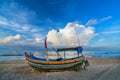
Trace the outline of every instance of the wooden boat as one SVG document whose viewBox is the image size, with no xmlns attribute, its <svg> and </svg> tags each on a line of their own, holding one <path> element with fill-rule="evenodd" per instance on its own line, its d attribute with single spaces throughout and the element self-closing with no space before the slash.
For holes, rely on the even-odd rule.
<svg viewBox="0 0 120 80">
<path fill-rule="evenodd" d="M 69 48 L 61 48 L 57 49 L 56 53 L 60 55 L 59 52 L 64 52 L 64 58 L 61 57 L 57 59 L 43 59 L 36 57 L 33 55 L 29 54 L 25 52 L 25 56 L 27 61 L 28 61 L 29 65 L 35 68 L 45 70 L 61 70 L 70 69 L 81 66 L 81 65 L 85 63 L 86 61 L 85 57 L 82 55 L 82 47 L 73 47 Z M 66 59 L 65 56 L 65 52 L 68 51 L 76 51 L 78 55 L 78 57 L 72 58 L 70 58 Z"/>
<path fill-rule="evenodd" d="M 29 65 L 35 68 L 45 70 L 63 70 L 67 69 L 74 68 L 78 67 L 85 63 L 86 65 L 87 60 L 85 58 L 82 54 L 82 49 L 83 51 L 82 47 L 77 47 L 63 48 L 59 48 L 56 50 L 57 56 L 58 54 L 58 58 L 56 59 L 48 59 L 47 46 L 46 38 L 45 37 L 44 46 L 46 49 L 46 59 L 42 59 L 34 56 L 33 54 L 28 54 L 26 51 L 25 54 L 26 60 L 28 61 Z M 66 55 L 66 51 L 76 51 L 76 52 L 78 56 L 73 58 L 69 58 L 67 59 L 65 55 Z M 60 52 L 64 52 L 64 57 L 63 57 L 58 53 Z"/>
</svg>

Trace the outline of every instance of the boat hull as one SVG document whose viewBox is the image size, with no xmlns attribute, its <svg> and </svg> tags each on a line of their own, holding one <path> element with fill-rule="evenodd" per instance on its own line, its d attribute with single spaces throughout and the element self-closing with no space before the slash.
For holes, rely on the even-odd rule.
<svg viewBox="0 0 120 80">
<path fill-rule="evenodd" d="M 56 61 L 48 61 L 38 60 L 37 58 L 35 59 L 36 58 L 31 58 L 30 55 L 26 54 L 25 55 L 26 59 L 28 62 L 28 64 L 34 68 L 46 70 L 59 70 L 64 69 L 62 70 L 67 69 L 69 69 L 75 67 L 80 66 L 85 62 L 85 58 L 84 57 L 80 57 L 73 59 L 66 60 Z"/>
<path fill-rule="evenodd" d="M 59 64 L 61 65 L 53 64 L 54 65 L 46 64 L 41 64 L 30 62 L 28 62 L 30 66 L 33 66 L 31 67 L 36 68 L 46 70 L 60 70 L 64 69 L 62 70 L 67 69 L 72 69 L 70 68 L 81 66 L 83 63 L 83 61 L 81 61 L 79 62 L 67 64 Z"/>
</svg>

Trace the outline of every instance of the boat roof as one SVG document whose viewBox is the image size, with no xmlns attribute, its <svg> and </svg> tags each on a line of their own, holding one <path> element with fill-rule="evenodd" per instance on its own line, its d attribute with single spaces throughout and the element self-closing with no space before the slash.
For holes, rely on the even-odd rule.
<svg viewBox="0 0 120 80">
<path fill-rule="evenodd" d="M 63 48 L 59 48 L 58 47 L 57 52 L 62 51 L 82 51 L 82 47 L 80 46 L 78 47 L 73 47 Z"/>
</svg>

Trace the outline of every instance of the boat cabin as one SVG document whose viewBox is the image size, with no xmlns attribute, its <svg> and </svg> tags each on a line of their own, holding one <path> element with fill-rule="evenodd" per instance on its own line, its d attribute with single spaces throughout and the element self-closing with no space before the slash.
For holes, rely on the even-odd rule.
<svg viewBox="0 0 120 80">
<path fill-rule="evenodd" d="M 63 58 L 65 61 L 66 57 L 66 52 L 69 51 L 76 51 L 78 56 L 76 57 L 84 56 L 82 54 L 83 48 L 81 47 L 71 47 L 69 48 L 58 48 L 56 52 L 57 52 L 58 56 L 60 56 L 61 57 L 59 53 L 62 52 L 64 52 L 64 58 Z"/>
</svg>

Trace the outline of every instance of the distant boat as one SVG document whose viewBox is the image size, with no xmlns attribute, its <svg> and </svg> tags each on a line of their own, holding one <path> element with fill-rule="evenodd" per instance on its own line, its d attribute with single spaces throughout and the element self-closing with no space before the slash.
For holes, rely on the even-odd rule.
<svg viewBox="0 0 120 80">
<path fill-rule="evenodd" d="M 26 59 L 28 62 L 28 64 L 34 68 L 40 69 L 43 70 L 59 70 L 72 69 L 72 68 L 76 69 L 78 67 L 83 66 L 81 65 L 87 62 L 86 58 L 82 55 L 82 49 L 83 51 L 82 47 L 71 47 L 69 48 L 59 48 L 56 50 L 56 54 L 57 53 L 59 58 L 55 59 L 48 59 L 48 55 L 47 53 L 47 58 L 45 59 L 40 58 L 36 57 L 32 54 L 28 54 L 26 51 L 25 54 Z M 66 59 L 66 55 L 65 57 L 66 51 L 76 51 L 78 55 L 77 57 L 71 58 Z M 64 54 L 64 57 L 60 57 L 62 56 L 58 53 L 61 52 L 65 53 Z M 45 48 L 47 48 L 47 44 L 45 42 Z"/>
</svg>

